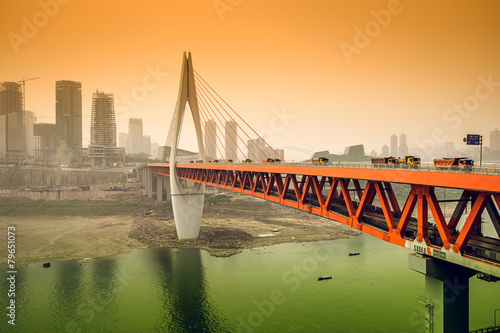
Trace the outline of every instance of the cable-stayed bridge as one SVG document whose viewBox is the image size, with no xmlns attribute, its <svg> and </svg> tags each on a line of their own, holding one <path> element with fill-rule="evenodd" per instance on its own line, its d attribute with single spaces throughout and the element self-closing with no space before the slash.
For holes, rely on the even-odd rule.
<svg viewBox="0 0 500 333">
<path fill-rule="evenodd" d="M 170 157 L 165 163 L 148 165 L 141 170 L 148 195 L 152 197 L 154 176 L 158 200 L 162 201 L 164 188 L 172 202 L 178 238 L 197 238 L 199 232 L 206 185 L 254 196 L 332 219 L 385 241 L 409 249 L 409 267 L 425 275 L 426 281 L 426 296 L 423 300 L 427 311 L 426 328 L 429 332 L 468 332 L 469 277 L 479 273 L 482 278 L 494 281 L 500 277 L 500 176 L 495 169 L 446 169 L 422 168 L 418 165 L 382 165 L 372 164 L 286 163 L 282 151 L 273 148 L 233 109 L 211 87 L 194 69 L 191 55 L 184 54 L 178 100 L 167 142 L 171 143 Z M 197 138 L 199 158 L 181 162 L 176 156 L 187 102 L 189 104 Z M 438 199 L 437 192 L 446 189 L 453 194 L 450 199 Z M 453 214 L 447 218 L 443 212 L 445 205 L 453 208 Z M 185 188 L 183 181 L 193 182 L 195 187 Z"/>
</svg>

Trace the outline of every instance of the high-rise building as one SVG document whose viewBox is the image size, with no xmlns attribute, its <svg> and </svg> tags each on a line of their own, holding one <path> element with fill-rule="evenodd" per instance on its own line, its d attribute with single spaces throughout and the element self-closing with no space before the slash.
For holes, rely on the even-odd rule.
<svg viewBox="0 0 500 333">
<path fill-rule="evenodd" d="M 455 153 L 454 142 L 446 142 L 444 145 L 444 156 L 447 157 L 454 157 L 455 155 Z"/>
<path fill-rule="evenodd" d="M 2 82 L 0 85 L 0 116 L 5 115 L 9 113 L 23 111 L 23 100 L 22 87 L 19 83 L 13 82 Z"/>
<path fill-rule="evenodd" d="M 23 111 L 23 101 L 22 86 L 15 82 L 2 82 L 0 85 L 0 159 L 4 160 L 7 159 L 8 153 L 8 119 L 7 115 L 11 113 L 19 112 Z"/>
<path fill-rule="evenodd" d="M 402 157 L 407 156 L 408 154 L 407 138 L 405 134 L 403 132 L 399 137 L 400 144 L 399 145 L 399 156 Z"/>
<path fill-rule="evenodd" d="M 248 158 L 255 161 L 256 162 L 261 162 L 266 159 L 266 154 L 265 156 L 266 149 L 264 140 L 260 138 L 256 138 L 258 139 L 248 140 L 247 144 L 248 148 Z"/>
<path fill-rule="evenodd" d="M 212 160 L 217 158 L 217 148 L 216 143 L 217 127 L 215 121 L 211 119 L 210 119 L 205 122 L 204 130 L 206 131 L 204 132 L 205 138 L 205 147 L 206 159 L 208 160 Z"/>
<path fill-rule="evenodd" d="M 128 133 L 122 132 L 121 131 L 118 135 L 118 146 L 121 147 L 125 147 L 128 154 Z"/>
<path fill-rule="evenodd" d="M 56 81 L 56 119 L 57 155 L 61 162 L 76 162 L 81 161 L 82 147 L 82 105 L 81 82 L 65 80 Z"/>
<path fill-rule="evenodd" d="M 24 110 L 23 99 L 22 86 L 15 82 L 4 82 L 0 84 L 0 159 L 7 160 L 11 162 L 23 161 L 34 154 L 34 145 L 33 126 L 36 120 L 33 112 Z"/>
<path fill-rule="evenodd" d="M 144 152 L 143 125 L 142 119 L 138 118 L 129 118 L 129 127 L 127 149 L 127 154 L 138 154 Z"/>
<path fill-rule="evenodd" d="M 490 131 L 490 148 L 492 152 L 500 152 L 500 132 L 498 129 L 494 129 L 496 130 Z"/>
<path fill-rule="evenodd" d="M 34 113 L 29 111 L 11 112 L 7 114 L 7 161 L 13 162 L 22 161 L 34 155 L 35 142 L 33 132 L 33 127 L 36 121 Z"/>
<path fill-rule="evenodd" d="M 382 147 L 382 157 L 389 157 L 390 152 L 389 147 L 390 146 L 385 145 L 383 146 Z"/>
<path fill-rule="evenodd" d="M 142 152 L 147 154 L 150 155 L 151 153 L 151 137 L 148 135 L 144 135 L 142 138 Z"/>
<path fill-rule="evenodd" d="M 51 163 L 56 161 L 56 124 L 44 123 L 34 124 L 35 150 L 35 160 L 45 163 Z"/>
<path fill-rule="evenodd" d="M 113 94 L 108 94 L 97 91 L 93 93 L 92 103 L 91 124 L 91 139 L 88 151 L 88 155 L 91 161 L 92 167 L 105 167 L 110 166 L 115 162 L 124 161 L 124 149 L 117 148 L 116 135 L 116 127 L 114 105 L 114 99 Z"/>
<path fill-rule="evenodd" d="M 237 159 L 237 125 L 235 121 L 234 120 L 230 120 L 225 123 L 225 144 L 226 160 L 231 160 L 236 161 Z"/>
<path fill-rule="evenodd" d="M 273 150 L 273 149 L 269 147 L 265 147 L 264 151 L 265 155 L 269 158 L 276 159 L 284 160 L 284 149 L 280 149 L 278 148 Z"/>
<path fill-rule="evenodd" d="M 398 148 L 397 141 L 397 137 L 394 133 L 390 138 L 390 154 L 395 157 L 398 155 Z"/>
</svg>

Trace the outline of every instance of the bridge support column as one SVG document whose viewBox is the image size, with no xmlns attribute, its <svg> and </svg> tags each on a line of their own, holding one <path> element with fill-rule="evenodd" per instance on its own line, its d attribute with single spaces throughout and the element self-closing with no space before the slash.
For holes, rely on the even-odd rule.
<svg viewBox="0 0 500 333">
<path fill-rule="evenodd" d="M 426 306 L 425 328 L 425 332 L 444 333 L 465 333 L 469 332 L 469 278 L 477 273 L 470 269 L 451 263 L 434 258 L 415 254 L 409 254 L 409 267 L 414 270 L 425 275 L 425 298 L 420 300 Z"/>
<path fill-rule="evenodd" d="M 144 170 L 144 184 L 147 194 L 148 198 L 152 198 L 153 177 L 153 176 L 151 168 L 147 167 L 145 167 Z"/>
<path fill-rule="evenodd" d="M 163 179 L 164 177 L 160 175 L 158 175 L 156 176 L 157 186 L 157 202 L 162 202 L 163 200 Z"/>
<path fill-rule="evenodd" d="M 166 200 L 171 200 L 171 192 L 170 181 L 169 177 L 162 177 L 163 181 L 163 187 L 165 188 L 166 192 Z"/>
</svg>

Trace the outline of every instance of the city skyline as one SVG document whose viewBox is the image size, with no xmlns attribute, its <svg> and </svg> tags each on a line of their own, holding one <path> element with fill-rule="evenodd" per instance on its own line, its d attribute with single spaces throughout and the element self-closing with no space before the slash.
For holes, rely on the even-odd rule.
<svg viewBox="0 0 500 333">
<path fill-rule="evenodd" d="M 274 2 L 254 1 L 217 9 L 212 2 L 181 3 L 172 1 L 135 3 L 109 2 L 61 2 L 47 0 L 42 7 L 38 1 L 0 4 L 1 21 L 0 28 L 3 67 L 1 81 L 18 81 L 25 77 L 41 77 L 37 80 L 26 82 L 26 109 L 35 112 L 39 122 L 55 122 L 53 82 L 63 79 L 82 82 L 82 98 L 83 146 L 90 142 L 91 93 L 97 88 L 114 93 L 118 132 L 126 131 L 129 118 L 144 118 L 144 131 L 163 146 L 176 101 L 182 51 L 191 50 L 196 71 L 236 110 L 259 132 L 272 132 L 272 147 L 295 147 L 314 151 L 327 150 L 341 152 L 347 146 L 364 143 L 366 151 L 378 151 L 387 141 L 387 134 L 404 132 L 408 137 L 407 146 L 433 150 L 446 142 L 454 142 L 456 150 L 463 146 L 461 139 L 468 133 L 487 135 L 500 123 L 500 67 L 496 59 L 500 56 L 500 24 L 496 18 L 500 12 L 500 4 L 494 1 L 475 3 L 448 0 L 440 2 L 380 1 L 353 4 L 342 1 L 278 1 Z M 193 149 L 195 136 L 187 129 L 183 134 L 184 149 Z M 120 13 L 110 18 L 109 12 Z"/>
</svg>

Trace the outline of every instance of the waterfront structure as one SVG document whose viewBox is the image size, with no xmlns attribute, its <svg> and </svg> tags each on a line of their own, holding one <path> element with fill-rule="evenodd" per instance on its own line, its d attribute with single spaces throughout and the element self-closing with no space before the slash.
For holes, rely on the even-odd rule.
<svg viewBox="0 0 500 333">
<path fill-rule="evenodd" d="M 60 80 L 56 82 L 56 121 L 57 161 L 67 163 L 81 161 L 82 157 L 82 103 L 81 82 L 66 80 Z"/>
<path fill-rule="evenodd" d="M 232 119 L 225 123 L 225 152 L 226 160 L 230 160 L 237 161 L 237 139 L 238 141 L 237 132 L 237 126 L 236 122 Z"/>
<path fill-rule="evenodd" d="M 123 162 L 125 155 L 124 149 L 117 147 L 116 136 L 116 127 L 114 105 L 114 99 L 113 94 L 108 94 L 97 91 L 93 93 L 92 103 L 91 124 L 91 141 L 88 150 L 88 156 L 93 167 L 108 167 L 117 162 Z"/>
</svg>

